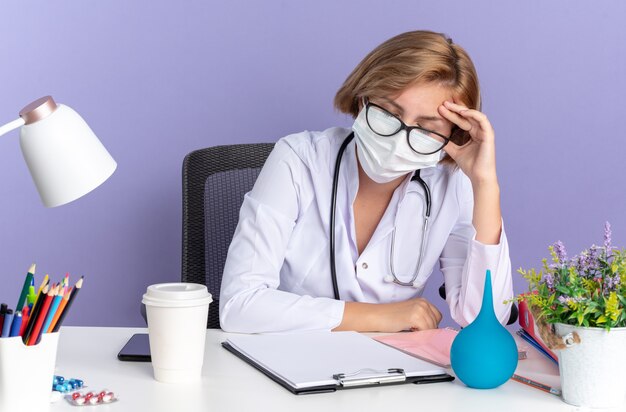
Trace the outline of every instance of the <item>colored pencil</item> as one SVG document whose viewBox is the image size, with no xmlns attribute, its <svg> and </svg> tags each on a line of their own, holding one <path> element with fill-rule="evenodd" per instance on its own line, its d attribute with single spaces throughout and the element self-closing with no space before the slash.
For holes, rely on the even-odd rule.
<svg viewBox="0 0 626 412">
<path fill-rule="evenodd" d="M 65 307 L 74 288 L 69 288 L 71 289 L 67 290 L 67 285 L 64 291 L 62 298 L 58 308 L 47 331 L 47 333 L 49 333 L 53 332 L 54 328 L 56 325 L 58 321 L 60 316 L 64 310 Z"/>
<path fill-rule="evenodd" d="M 27 344 L 30 336 L 31 335 L 41 307 L 43 305 L 37 305 L 36 302 L 43 300 L 42 295 L 47 295 L 49 287 L 47 284 L 41 291 L 38 295 L 35 303 L 32 308 L 30 312 L 28 323 L 22 335 L 23 344 Z"/>
<path fill-rule="evenodd" d="M 36 308 L 38 300 L 42 297 L 41 293 L 44 287 L 48 285 L 49 281 L 49 275 L 46 274 L 37 292 L 35 299 L 31 308 L 31 315 L 33 314 Z"/>
<path fill-rule="evenodd" d="M 27 295 L 29 291 L 29 288 L 33 279 L 36 267 L 34 262 L 30 267 L 27 273 L 22 290 L 19 297 L 18 302 L 16 306 L 16 311 L 23 307 Z"/>
<path fill-rule="evenodd" d="M 52 287 L 49 291 L 39 306 L 41 308 L 37 316 L 36 322 L 28 341 L 27 345 L 31 346 L 37 344 L 39 339 L 42 329 L 43 324 L 50 308 L 51 304 L 56 292 L 57 287 Z"/>
<path fill-rule="evenodd" d="M 59 307 L 60 302 L 62 298 L 62 292 L 61 285 L 57 285 L 55 292 L 55 295 L 53 299 L 43 324 L 42 333 L 47 333 L 51 323 Z"/>
<path fill-rule="evenodd" d="M 60 328 L 73 302 L 80 291 L 82 287 L 84 277 L 81 277 L 76 283 L 67 303 L 56 324 L 53 329 L 53 332 L 57 332 Z"/>
<path fill-rule="evenodd" d="M 516 381 L 530 386 L 543 391 L 559 396 L 561 395 L 561 390 L 557 388 L 550 387 L 550 386 L 533 380 L 513 373 L 511 379 Z"/>
</svg>

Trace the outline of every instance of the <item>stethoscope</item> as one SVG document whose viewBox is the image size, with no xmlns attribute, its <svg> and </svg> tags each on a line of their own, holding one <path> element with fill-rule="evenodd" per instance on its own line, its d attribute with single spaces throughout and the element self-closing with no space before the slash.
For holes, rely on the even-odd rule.
<svg viewBox="0 0 626 412">
<path fill-rule="evenodd" d="M 420 176 L 420 170 L 417 170 L 411 180 L 419 182 L 424 190 L 426 207 L 424 215 L 423 228 L 420 248 L 420 252 L 416 268 L 410 281 L 406 282 L 401 281 L 396 274 L 394 269 L 396 225 L 395 224 L 392 234 L 390 253 L 390 275 L 385 276 L 384 281 L 390 283 L 394 283 L 401 286 L 420 287 L 416 280 L 421 267 L 424 253 L 426 235 L 431 209 L 431 193 L 429 187 L 426 183 Z M 337 157 L 334 171 L 331 202 L 330 225 L 330 264 L 334 295 L 335 299 L 340 299 L 337 281 L 335 258 L 335 227 L 336 205 L 340 165 L 344 153 L 348 145 L 354 139 L 354 132 L 351 132 L 345 139 L 340 147 Z"/>
</svg>

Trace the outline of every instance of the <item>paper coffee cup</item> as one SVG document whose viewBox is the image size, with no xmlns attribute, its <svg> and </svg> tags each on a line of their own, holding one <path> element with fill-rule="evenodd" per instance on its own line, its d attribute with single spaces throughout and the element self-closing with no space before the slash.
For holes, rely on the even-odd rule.
<svg viewBox="0 0 626 412">
<path fill-rule="evenodd" d="M 205 285 L 190 283 L 163 283 L 149 286 L 142 300 L 146 307 L 151 357 L 155 379 L 160 382 L 171 383 L 183 383 L 192 382 L 200 379 L 203 362 L 209 304 L 213 301 Z"/>
</svg>

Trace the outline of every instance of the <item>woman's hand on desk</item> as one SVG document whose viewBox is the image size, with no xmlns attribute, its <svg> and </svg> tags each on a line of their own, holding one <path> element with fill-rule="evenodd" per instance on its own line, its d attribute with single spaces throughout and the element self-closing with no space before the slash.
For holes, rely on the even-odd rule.
<svg viewBox="0 0 626 412">
<path fill-rule="evenodd" d="M 442 316 L 438 309 L 427 300 L 423 298 L 415 298 L 405 301 L 383 304 L 375 304 L 355 302 L 346 302 L 342 322 L 335 330 L 352 330 L 362 332 L 397 332 L 405 330 L 421 330 L 437 328 Z"/>
</svg>

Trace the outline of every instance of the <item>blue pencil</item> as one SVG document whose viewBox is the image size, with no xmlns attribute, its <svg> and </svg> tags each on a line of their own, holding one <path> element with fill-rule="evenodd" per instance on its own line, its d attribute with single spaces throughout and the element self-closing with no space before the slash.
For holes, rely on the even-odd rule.
<svg viewBox="0 0 626 412">
<path fill-rule="evenodd" d="M 62 294 L 59 293 L 60 289 L 60 284 L 55 288 L 56 290 L 54 292 L 55 296 L 48 312 L 42 328 L 42 333 L 45 333 L 48 329 L 51 323 L 58 308 L 62 298 Z"/>
</svg>

